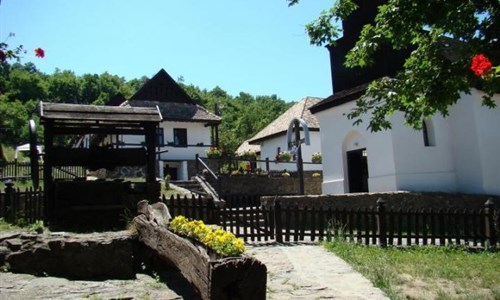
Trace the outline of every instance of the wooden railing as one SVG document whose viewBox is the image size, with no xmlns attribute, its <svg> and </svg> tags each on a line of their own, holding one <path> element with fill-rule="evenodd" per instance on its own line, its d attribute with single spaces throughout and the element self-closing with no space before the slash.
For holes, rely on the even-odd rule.
<svg viewBox="0 0 500 300">
<path fill-rule="evenodd" d="M 31 164 L 28 162 L 22 162 L 15 161 L 11 162 L 7 162 L 4 166 L 0 166 L 0 180 L 12 179 L 13 180 L 25 180 L 31 178 Z M 77 177 L 85 177 L 86 171 L 84 167 L 80 166 L 64 166 L 60 167 L 53 167 L 53 175 L 54 179 L 71 179 Z M 44 165 L 40 163 L 39 170 L 39 178 L 43 180 L 43 171 Z"/>
</svg>

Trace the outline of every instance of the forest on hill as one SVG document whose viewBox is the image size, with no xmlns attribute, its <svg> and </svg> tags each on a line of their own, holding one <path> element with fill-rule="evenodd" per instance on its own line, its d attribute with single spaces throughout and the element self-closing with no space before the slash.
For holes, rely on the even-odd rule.
<svg viewBox="0 0 500 300">
<path fill-rule="evenodd" d="M 23 64 L 17 63 L 11 64 L 3 62 L 0 67 L 0 144 L 11 146 L 22 144 L 28 142 L 28 120 L 33 118 L 38 125 L 38 103 L 42 101 L 47 102 L 103 105 L 112 97 L 119 93 L 123 94 L 127 100 L 149 79 L 145 76 L 127 81 L 122 77 L 105 72 L 101 74 L 84 74 L 78 77 L 72 70 L 57 70 L 52 74 L 46 74 L 38 70 L 32 62 Z M 243 141 L 251 137 L 290 107 L 294 103 L 288 103 L 274 95 L 264 96 L 256 96 L 243 92 L 236 96 L 229 95 L 224 89 L 218 86 L 210 90 L 200 88 L 192 84 L 186 84 L 181 76 L 177 81 L 195 102 L 214 112 L 217 106 L 222 119 L 220 130 L 220 145 L 230 152 L 234 151 Z M 43 137 L 42 128 L 37 126 L 39 138 Z"/>
</svg>

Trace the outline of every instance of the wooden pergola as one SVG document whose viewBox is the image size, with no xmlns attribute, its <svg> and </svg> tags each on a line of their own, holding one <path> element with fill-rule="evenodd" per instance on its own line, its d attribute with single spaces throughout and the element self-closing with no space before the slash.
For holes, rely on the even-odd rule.
<svg viewBox="0 0 500 300">
<path fill-rule="evenodd" d="M 40 113 L 41 123 L 44 127 L 44 147 L 45 151 L 44 162 L 45 211 L 49 221 L 54 219 L 54 212 L 58 209 L 57 205 L 53 171 L 54 167 L 67 166 L 84 166 L 92 169 L 103 168 L 109 169 L 119 166 L 146 166 L 146 186 L 157 184 L 155 174 L 155 161 L 156 129 L 162 118 L 161 114 L 157 107 L 142 108 L 132 107 L 118 107 L 72 104 L 46 103 L 40 102 Z M 75 148 L 58 146 L 53 143 L 60 136 L 79 136 L 88 135 L 136 135 L 145 137 L 144 147 L 112 149 L 103 147 Z"/>
</svg>

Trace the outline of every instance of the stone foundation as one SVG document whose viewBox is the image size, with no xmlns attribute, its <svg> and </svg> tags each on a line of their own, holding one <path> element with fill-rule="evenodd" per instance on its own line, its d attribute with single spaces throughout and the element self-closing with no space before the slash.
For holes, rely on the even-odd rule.
<svg viewBox="0 0 500 300">
<path fill-rule="evenodd" d="M 396 209 L 421 209 L 425 208 L 440 209 L 483 209 L 485 203 L 488 199 L 492 199 L 495 209 L 500 209 L 500 197 L 498 196 L 459 194 L 416 192 L 386 192 L 382 193 L 362 193 L 331 195 L 282 196 L 277 198 L 273 196 L 261 197 L 261 204 L 267 207 L 273 207 L 275 200 L 280 201 L 282 207 L 292 206 L 307 207 L 321 207 L 325 209 L 331 208 L 348 209 L 352 209 L 370 207 L 375 207 L 377 199 L 381 198 L 386 201 L 386 207 Z"/>
</svg>

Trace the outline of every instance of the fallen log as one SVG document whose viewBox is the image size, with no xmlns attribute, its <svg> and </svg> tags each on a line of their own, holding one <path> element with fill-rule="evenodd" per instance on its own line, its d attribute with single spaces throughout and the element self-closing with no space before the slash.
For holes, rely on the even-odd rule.
<svg viewBox="0 0 500 300">
<path fill-rule="evenodd" d="M 176 267 L 181 273 L 199 292 L 203 299 L 215 299 L 219 300 L 232 299 L 266 299 L 266 292 L 267 270 L 265 265 L 253 258 L 243 256 L 237 257 L 220 257 L 199 242 L 180 236 L 168 230 L 166 226 L 157 221 L 149 206 L 149 209 L 139 209 L 140 215 L 134 218 L 139 240 L 147 246 L 162 260 Z"/>
</svg>

